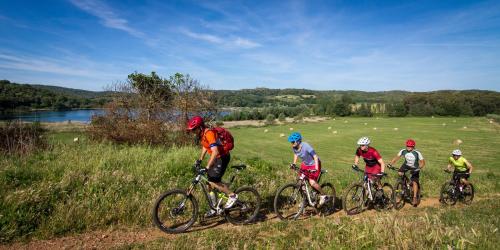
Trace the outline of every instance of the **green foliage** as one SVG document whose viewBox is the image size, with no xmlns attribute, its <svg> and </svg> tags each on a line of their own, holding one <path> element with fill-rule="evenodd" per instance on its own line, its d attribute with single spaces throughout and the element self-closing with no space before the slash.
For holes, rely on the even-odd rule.
<svg viewBox="0 0 500 250">
<path fill-rule="evenodd" d="M 77 90 L 58 87 L 36 85 L 18 84 L 5 80 L 0 80 L 0 112 L 10 112 L 16 110 L 49 109 L 61 110 L 75 108 L 95 108 L 102 107 L 103 104 L 109 101 L 110 92 L 96 92 Z M 92 95 L 88 94 L 90 93 L 95 93 Z"/>
<path fill-rule="evenodd" d="M 286 117 L 284 113 L 280 113 L 278 117 L 278 119 L 280 122 L 284 122 L 286 119 Z"/>
<path fill-rule="evenodd" d="M 268 114 L 266 117 L 266 124 L 271 125 L 269 124 L 273 124 L 275 119 L 276 119 L 274 115 L 272 114 Z"/>
</svg>

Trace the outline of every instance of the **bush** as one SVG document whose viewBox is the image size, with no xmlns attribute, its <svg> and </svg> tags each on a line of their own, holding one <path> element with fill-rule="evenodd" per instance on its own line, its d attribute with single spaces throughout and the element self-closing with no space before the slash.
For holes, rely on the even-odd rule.
<svg viewBox="0 0 500 250">
<path fill-rule="evenodd" d="M 7 154 L 20 154 L 22 155 L 29 154 L 39 149 L 43 149 L 47 148 L 47 144 L 45 136 L 46 130 L 38 122 L 34 123 L 23 123 L 19 121 L 15 121 L 13 122 L 8 122 L 4 124 L 0 125 L 0 153 Z"/>
</svg>

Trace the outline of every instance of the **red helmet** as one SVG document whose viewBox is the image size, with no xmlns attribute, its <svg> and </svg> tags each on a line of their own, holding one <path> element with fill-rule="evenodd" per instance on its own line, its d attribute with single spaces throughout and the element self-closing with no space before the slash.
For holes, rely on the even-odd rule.
<svg viewBox="0 0 500 250">
<path fill-rule="evenodd" d="M 416 143 L 414 140 L 410 139 L 409 138 L 406 142 L 406 146 L 409 147 L 415 147 Z"/>
<path fill-rule="evenodd" d="M 204 121 L 202 117 L 200 116 L 194 116 L 188 121 L 187 126 L 187 130 L 192 130 L 197 128 L 201 126 L 204 126 Z"/>
</svg>

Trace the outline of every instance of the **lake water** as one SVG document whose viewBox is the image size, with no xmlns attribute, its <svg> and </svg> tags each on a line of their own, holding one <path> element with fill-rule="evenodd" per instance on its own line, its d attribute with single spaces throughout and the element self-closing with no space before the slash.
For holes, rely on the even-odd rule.
<svg viewBox="0 0 500 250">
<path fill-rule="evenodd" d="M 39 111 L 23 113 L 17 113 L 6 115 L 4 114 L 0 114 L 0 120 L 17 120 L 33 122 L 33 121 L 46 122 L 64 122 L 68 121 L 83 122 L 87 123 L 90 122 L 91 116 L 97 113 L 101 112 L 101 110 L 95 109 L 88 110 L 79 110 L 57 111 Z"/>
</svg>

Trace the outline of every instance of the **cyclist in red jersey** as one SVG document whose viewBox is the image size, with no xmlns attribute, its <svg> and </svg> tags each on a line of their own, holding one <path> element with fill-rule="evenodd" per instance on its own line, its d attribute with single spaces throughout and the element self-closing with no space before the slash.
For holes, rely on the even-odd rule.
<svg viewBox="0 0 500 250">
<path fill-rule="evenodd" d="M 368 174 L 368 178 L 373 179 L 373 175 L 381 173 L 384 173 L 385 168 L 385 164 L 382 158 L 378 152 L 375 148 L 368 146 L 371 142 L 368 137 L 363 137 L 358 140 L 357 144 L 360 146 L 356 150 L 354 160 L 354 165 L 358 165 L 360 157 L 362 157 L 366 164 L 364 172 Z"/>
</svg>

